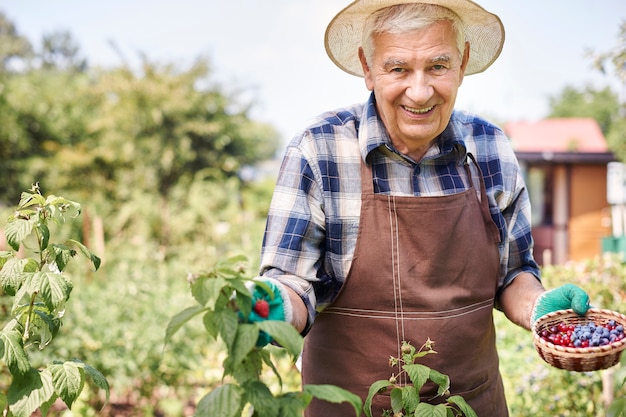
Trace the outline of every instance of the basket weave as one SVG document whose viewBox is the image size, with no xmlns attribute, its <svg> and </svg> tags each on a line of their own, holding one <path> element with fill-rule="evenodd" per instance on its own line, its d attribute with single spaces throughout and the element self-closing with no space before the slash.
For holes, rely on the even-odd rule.
<svg viewBox="0 0 626 417">
<path fill-rule="evenodd" d="M 544 339 L 539 335 L 542 331 L 562 322 L 575 325 L 588 323 L 592 321 L 599 325 L 606 325 L 610 319 L 626 328 L 626 316 L 620 313 L 609 310 L 599 309 L 589 309 L 585 316 L 579 316 L 570 309 L 562 310 L 547 314 L 537 320 L 532 329 L 534 345 L 541 358 L 549 364 L 557 368 L 572 371 L 583 372 L 594 371 L 609 368 L 619 363 L 621 353 L 626 347 L 626 338 L 616 342 L 603 346 L 580 348 L 565 347 L 556 345 Z"/>
</svg>

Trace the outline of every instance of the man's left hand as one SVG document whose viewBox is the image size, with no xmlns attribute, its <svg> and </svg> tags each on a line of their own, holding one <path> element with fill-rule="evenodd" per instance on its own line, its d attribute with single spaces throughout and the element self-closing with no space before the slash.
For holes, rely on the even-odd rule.
<svg viewBox="0 0 626 417">
<path fill-rule="evenodd" d="M 581 316 L 585 314 L 589 307 L 589 296 L 584 290 L 577 286 L 570 283 L 545 292 L 539 295 L 535 302 L 531 317 L 531 326 L 541 317 L 549 313 L 560 310 L 571 309 L 576 313 Z"/>
</svg>

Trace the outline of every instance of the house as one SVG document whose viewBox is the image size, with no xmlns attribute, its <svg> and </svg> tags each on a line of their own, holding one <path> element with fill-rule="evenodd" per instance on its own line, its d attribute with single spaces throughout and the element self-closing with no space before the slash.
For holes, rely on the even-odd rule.
<svg viewBox="0 0 626 417">
<path fill-rule="evenodd" d="M 607 200 L 607 163 L 617 160 L 610 151 L 597 122 L 591 118 L 555 118 L 536 121 L 507 122 L 503 128 L 510 140 L 524 172 L 532 206 L 532 221 L 535 244 L 535 257 L 540 265 L 561 264 L 569 260 L 575 261 L 594 257 L 602 253 L 602 239 L 611 235 L 610 206 Z"/>
</svg>

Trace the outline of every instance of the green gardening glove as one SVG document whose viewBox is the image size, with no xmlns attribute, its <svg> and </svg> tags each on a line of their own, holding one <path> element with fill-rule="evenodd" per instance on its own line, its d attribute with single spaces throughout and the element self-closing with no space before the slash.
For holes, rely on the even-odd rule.
<svg viewBox="0 0 626 417">
<path fill-rule="evenodd" d="M 577 286 L 571 283 L 545 292 L 539 295 L 535 302 L 531 317 L 531 326 L 541 317 L 547 314 L 558 310 L 571 309 L 579 315 L 584 315 L 587 311 L 589 307 L 589 296 L 584 290 Z"/>
<path fill-rule="evenodd" d="M 251 282 L 248 286 L 252 293 L 252 309 L 247 319 L 247 322 L 258 322 L 266 320 L 276 320 L 290 322 L 292 314 L 292 309 L 287 290 L 285 286 L 274 279 L 261 278 Z M 256 345 L 258 347 L 262 347 L 272 342 L 271 336 L 261 330 Z"/>
</svg>

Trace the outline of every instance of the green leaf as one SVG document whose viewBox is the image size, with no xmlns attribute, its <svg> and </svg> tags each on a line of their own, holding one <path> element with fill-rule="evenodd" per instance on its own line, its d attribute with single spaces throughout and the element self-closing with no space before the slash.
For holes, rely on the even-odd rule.
<svg viewBox="0 0 626 417">
<path fill-rule="evenodd" d="M 242 317 L 249 317 L 252 310 L 252 296 L 249 290 L 245 289 L 243 293 L 242 291 L 236 290 L 235 300 L 240 313 Z"/>
<path fill-rule="evenodd" d="M 239 417 L 243 409 L 242 395 L 242 391 L 241 387 L 231 384 L 227 384 L 218 387 L 201 399 L 198 403 L 194 417 Z"/>
<path fill-rule="evenodd" d="M 96 271 L 98 270 L 101 264 L 101 259 L 88 249 L 85 245 L 80 242 L 73 239 L 68 239 L 66 244 L 71 247 L 76 247 L 86 258 L 90 260 L 93 266 Z"/>
<path fill-rule="evenodd" d="M 242 255 L 236 255 L 218 262 L 215 266 L 214 270 L 217 276 L 227 279 L 238 278 L 245 271 L 248 261 L 246 257 Z"/>
<path fill-rule="evenodd" d="M 415 413 L 415 417 L 446 417 L 447 413 L 447 408 L 445 404 L 432 405 L 427 403 L 421 402 L 417 407 Z"/>
<path fill-rule="evenodd" d="M 237 328 L 239 324 L 238 320 L 237 315 L 234 311 L 226 309 L 214 312 L 213 318 L 217 329 L 222 339 L 225 343 L 228 349 L 232 349 L 232 346 L 234 342 L 237 331 Z"/>
<path fill-rule="evenodd" d="M 204 307 L 196 305 L 187 308 L 173 317 L 168 324 L 166 329 L 165 340 L 166 342 L 170 341 L 173 335 L 188 322 L 193 318 L 201 313 L 206 310 Z"/>
<path fill-rule="evenodd" d="M 429 367 L 419 364 L 410 364 L 406 365 L 403 365 L 403 369 L 407 372 L 414 386 L 418 391 L 422 389 L 423 386 L 429 378 L 431 369 Z"/>
<path fill-rule="evenodd" d="M 402 392 L 401 388 L 396 387 L 392 388 L 390 395 L 391 405 L 391 406 L 394 413 L 398 413 L 404 409 Z"/>
<path fill-rule="evenodd" d="M 46 200 L 42 195 L 38 193 L 22 192 L 20 201 L 18 205 L 18 210 L 36 205 L 42 206 L 42 207 L 46 205 Z"/>
<path fill-rule="evenodd" d="M 39 272 L 37 278 L 33 278 L 39 285 L 39 294 L 42 300 L 51 311 L 56 312 L 64 309 L 65 303 L 69 298 L 73 287 L 73 285 L 69 279 L 62 274 L 50 272 Z"/>
<path fill-rule="evenodd" d="M 109 383 L 102 373 L 95 368 L 88 364 L 78 359 L 74 359 L 73 362 L 84 369 L 85 373 L 89 378 L 92 384 L 93 384 L 100 389 L 104 390 L 106 394 L 106 399 L 105 404 L 109 402 L 110 392 Z"/>
<path fill-rule="evenodd" d="M 477 417 L 476 413 L 466 401 L 464 398 L 458 395 L 454 395 L 448 398 L 448 403 L 455 404 L 463 414 L 466 417 Z M 623 416 L 626 417 L 626 414 Z"/>
<path fill-rule="evenodd" d="M 371 407 L 374 396 L 380 393 L 385 391 L 389 387 L 394 385 L 388 380 L 378 380 L 371 385 L 368 392 L 364 406 L 364 411 L 367 417 L 372 417 L 372 412 Z"/>
<path fill-rule="evenodd" d="M 9 295 L 14 296 L 22 285 L 25 279 L 24 272 L 29 264 L 29 259 L 24 259 L 10 258 L 5 263 L 3 267 L 0 271 L 0 281 L 5 292 Z"/>
<path fill-rule="evenodd" d="M 55 399 L 56 395 L 53 388 L 52 377 L 49 372 L 44 371 L 40 372 L 34 369 L 29 369 L 29 371 L 20 375 L 13 375 L 14 378 L 8 390 L 7 395 L 10 410 L 15 417 L 30 417 L 38 408 L 48 406 Z"/>
<path fill-rule="evenodd" d="M 443 374 L 436 370 L 430 369 L 429 375 L 429 379 L 438 385 L 438 394 L 439 396 L 443 395 L 447 393 L 450 387 L 450 380 L 448 375 Z"/>
<path fill-rule="evenodd" d="M 54 263 L 59 271 L 63 271 L 67 265 L 71 260 L 75 252 L 65 245 L 53 244 L 44 252 L 47 260 Z"/>
<path fill-rule="evenodd" d="M 256 323 L 260 329 L 267 333 L 295 359 L 301 353 L 303 342 L 303 338 L 295 328 L 289 323 L 277 320 L 268 320 Z"/>
<path fill-rule="evenodd" d="M 283 385 L 282 377 L 279 372 L 275 365 L 272 361 L 270 353 L 268 349 L 260 349 L 259 353 L 264 363 L 271 369 L 278 380 L 279 387 L 282 389 Z"/>
<path fill-rule="evenodd" d="M 22 335 L 20 332 L 15 329 L 6 330 L 6 326 L 0 333 L 0 340 L 4 346 L 3 359 L 10 370 L 12 375 L 21 375 L 27 373 L 31 368 L 29 360 L 23 346 Z"/>
<path fill-rule="evenodd" d="M 224 287 L 228 285 L 225 279 L 218 277 L 213 277 L 201 276 L 191 284 L 191 293 L 195 300 L 202 306 L 206 306 L 212 309 L 214 309 L 216 302 Z"/>
<path fill-rule="evenodd" d="M 78 398 L 83 389 L 85 381 L 84 370 L 75 363 L 70 361 L 71 362 L 58 363 L 60 362 L 50 364 L 47 368 L 52 376 L 52 382 L 56 393 L 70 409 L 75 400 Z"/>
<path fill-rule="evenodd" d="M 33 225 L 30 221 L 23 219 L 16 219 L 6 224 L 4 231 L 7 242 L 15 251 L 19 251 L 20 244 L 32 231 Z"/>
<path fill-rule="evenodd" d="M 236 335 L 232 348 L 230 351 L 230 365 L 234 367 L 240 364 L 246 355 L 254 348 L 259 335 L 258 327 L 253 324 L 244 324 L 246 323 L 238 325 Z"/>
<path fill-rule="evenodd" d="M 402 401 L 407 415 L 412 415 L 415 411 L 416 408 L 420 401 L 419 391 L 412 385 L 406 385 L 402 387 Z"/>
<path fill-rule="evenodd" d="M 30 343 L 35 343 L 40 345 L 40 349 L 42 349 L 51 342 L 52 339 L 56 336 L 61 325 L 60 319 L 53 317 L 50 312 L 43 303 L 36 303 L 33 307 L 28 338 L 28 339 L 24 341 L 25 347 Z M 24 327 L 30 310 L 30 306 L 24 305 L 14 311 L 15 317 Z"/>
<path fill-rule="evenodd" d="M 305 409 L 310 403 L 312 399 L 312 395 L 305 393 L 300 393 L 290 392 L 280 397 L 280 411 L 277 417 L 287 417 L 302 416 Z"/>
<path fill-rule="evenodd" d="M 607 410 L 606 417 L 626 417 L 626 397 L 622 397 L 614 400 L 610 405 Z"/>
<path fill-rule="evenodd" d="M 50 237 L 50 231 L 46 223 L 41 222 L 35 225 L 35 226 L 38 231 L 38 232 L 40 239 L 40 245 L 39 249 L 41 250 L 45 250 L 48 246 Z"/>
<path fill-rule="evenodd" d="M 243 385 L 244 395 L 244 402 L 250 403 L 254 409 L 254 415 L 257 417 L 275 417 L 279 414 L 280 404 L 278 400 L 274 397 L 268 387 L 263 383 L 259 381 L 250 381 Z"/>
<path fill-rule="evenodd" d="M 357 417 L 361 414 L 362 404 L 361 398 L 353 393 L 337 386 L 321 384 L 319 385 L 308 384 L 303 386 L 303 392 L 309 394 L 318 399 L 333 403 L 349 402 L 354 408 L 356 417 Z"/>
<path fill-rule="evenodd" d="M 214 317 L 215 314 L 214 311 L 208 310 L 205 315 L 204 315 L 202 320 L 206 331 L 212 338 L 216 340 L 218 337 L 218 328 L 216 327 L 216 323 Z"/>
</svg>

